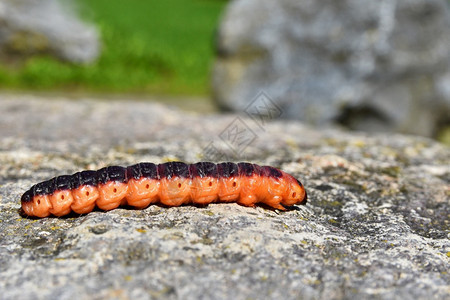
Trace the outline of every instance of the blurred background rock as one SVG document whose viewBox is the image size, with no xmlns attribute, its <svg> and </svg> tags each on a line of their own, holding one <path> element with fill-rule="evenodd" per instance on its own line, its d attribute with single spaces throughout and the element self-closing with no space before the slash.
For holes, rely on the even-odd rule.
<svg viewBox="0 0 450 300">
<path fill-rule="evenodd" d="M 341 1 L 249 0 L 170 0 L 164 1 L 112 0 L 39 0 L 1 0 L 0 5 L 0 88 L 2 92 L 51 93 L 74 96 L 90 94 L 101 95 L 108 99 L 118 95 L 171 102 L 186 108 L 201 110 L 221 109 L 243 112 L 261 93 L 279 109 L 281 118 L 297 119 L 318 126 L 345 126 L 355 130 L 411 133 L 438 138 L 450 142 L 450 15 L 449 2 L 445 0 L 345 0 Z"/>
<path fill-rule="evenodd" d="M 24 59 L 30 55 L 45 54 L 50 54 L 68 62 L 79 63 L 87 63 L 91 62 L 97 58 L 99 54 L 99 40 L 97 31 L 93 26 L 89 26 L 76 18 L 68 7 L 63 6 L 60 2 L 52 0 L 42 0 L 38 1 L 30 0 L 1 0 L 0 5 L 0 53 L 2 57 L 2 61 L 7 63 L 19 59 Z"/>
<path fill-rule="evenodd" d="M 361 0 L 328 1 L 266 0 L 238 0 L 230 3 L 221 24 L 217 46 L 218 54 L 213 75 L 214 97 L 221 107 L 233 110 L 243 110 L 262 89 L 282 109 L 283 117 L 302 120 L 315 125 L 343 124 L 353 129 L 372 131 L 393 131 L 431 136 L 436 135 L 450 120 L 450 17 L 448 3 L 442 0 L 385 0 L 381 1 Z"/>
</svg>

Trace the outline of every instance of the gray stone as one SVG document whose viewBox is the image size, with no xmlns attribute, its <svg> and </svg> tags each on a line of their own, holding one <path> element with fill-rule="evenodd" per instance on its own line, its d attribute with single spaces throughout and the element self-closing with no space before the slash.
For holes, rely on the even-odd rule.
<svg viewBox="0 0 450 300">
<path fill-rule="evenodd" d="M 0 99 L 0 299 L 99 299 L 103 298 L 230 299 L 448 299 L 450 278 L 448 270 L 450 252 L 449 207 L 450 149 L 426 138 L 399 135 L 352 133 L 331 129 L 319 131 L 292 121 L 268 121 L 261 125 L 253 119 L 234 115 L 200 115 L 149 102 L 52 99 L 2 94 Z M 177 159 L 189 162 L 219 158 L 206 148 L 216 150 L 226 158 L 276 166 L 300 178 L 308 192 L 308 204 L 291 211 L 279 212 L 260 207 L 248 208 L 233 204 L 212 204 L 205 208 L 189 206 L 170 208 L 151 206 L 145 210 L 117 209 L 107 212 L 96 211 L 86 215 L 61 218 L 30 219 L 19 215 L 20 195 L 33 184 L 51 177 L 88 168 L 94 169 L 113 164 L 128 165 L 141 161 L 161 162 Z M 237 140 L 251 141 L 244 147 L 231 138 L 235 132 L 243 133 L 244 128 L 253 132 Z M 229 124 L 237 124 L 239 131 Z M 241 147 L 237 154 L 233 147 Z"/>
<path fill-rule="evenodd" d="M 353 129 L 372 131 L 393 131 L 432 136 L 450 119 L 450 12 L 447 0 L 392 0 L 376 1 L 368 0 L 322 1 L 272 0 L 237 0 L 230 2 L 222 21 L 217 38 L 218 53 L 213 75 L 214 97 L 221 107 L 236 111 L 243 111 L 263 91 L 283 112 L 282 117 L 301 120 L 316 125 L 343 124 Z"/>
<path fill-rule="evenodd" d="M 96 59 L 99 55 L 100 45 L 98 33 L 94 27 L 78 19 L 73 12 L 69 1 L 46 0 L 2 0 L 0 3 L 0 54 L 10 59 L 20 57 L 27 56 L 39 53 L 49 53 L 55 55 L 61 59 L 76 63 L 89 63 Z"/>
</svg>

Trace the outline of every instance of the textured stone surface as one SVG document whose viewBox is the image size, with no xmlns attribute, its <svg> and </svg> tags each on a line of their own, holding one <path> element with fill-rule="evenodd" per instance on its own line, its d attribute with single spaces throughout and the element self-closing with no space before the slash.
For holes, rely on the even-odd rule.
<svg viewBox="0 0 450 300">
<path fill-rule="evenodd" d="M 87 63 L 96 59 L 99 53 L 99 41 L 98 34 L 95 28 L 80 21 L 69 7 L 70 1 L 44 0 L 2 0 L 0 3 L 0 54 L 10 59 L 40 53 L 50 53 L 70 62 L 81 63 Z"/>
<path fill-rule="evenodd" d="M 50 100 L 0 95 L 0 298 L 91 299 L 107 298 L 134 299 L 158 298 L 173 299 L 223 298 L 244 299 L 448 299 L 450 277 L 448 270 L 450 251 L 449 233 L 450 149 L 428 139 L 401 135 L 368 135 L 331 130 L 317 131 L 292 121 L 271 121 L 261 127 L 252 119 L 230 115 L 198 115 L 151 103 L 128 101 L 103 101 L 54 99 Z M 20 195 L 31 185 L 52 176 L 113 164 L 127 165 L 140 161 L 162 162 L 174 158 L 194 163 L 209 154 L 204 147 L 233 155 L 221 138 L 238 119 L 256 135 L 246 148 L 227 140 L 230 145 L 242 148 L 235 159 L 276 166 L 299 177 L 307 188 L 309 203 L 289 212 L 280 212 L 258 207 L 254 209 L 231 204 L 214 204 L 204 208 L 190 207 L 165 208 L 155 205 L 143 210 L 120 209 L 62 218 L 28 219 L 18 215 Z"/>
<path fill-rule="evenodd" d="M 241 111 L 263 91 L 285 112 L 281 117 L 302 120 L 313 124 L 324 125 L 337 122 L 354 129 L 372 131 L 397 131 L 430 136 L 435 134 L 450 117 L 450 11 L 448 1 L 442 0 L 354 0 L 336 1 L 332 0 L 310 1 L 284 0 L 238 0 L 231 1 L 222 21 L 217 40 L 218 55 L 213 75 L 213 88 L 216 101 L 224 108 Z"/>
</svg>

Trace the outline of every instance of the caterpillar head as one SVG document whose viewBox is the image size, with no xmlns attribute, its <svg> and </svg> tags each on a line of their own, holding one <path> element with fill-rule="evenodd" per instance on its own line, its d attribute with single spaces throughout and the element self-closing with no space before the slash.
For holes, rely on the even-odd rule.
<svg viewBox="0 0 450 300">
<path fill-rule="evenodd" d="M 305 189 L 301 182 L 293 177 L 289 175 L 288 174 L 290 185 L 290 186 L 288 190 L 280 203 L 284 206 L 291 206 L 297 204 L 303 204 L 303 205 L 307 203 L 307 194 Z"/>
</svg>

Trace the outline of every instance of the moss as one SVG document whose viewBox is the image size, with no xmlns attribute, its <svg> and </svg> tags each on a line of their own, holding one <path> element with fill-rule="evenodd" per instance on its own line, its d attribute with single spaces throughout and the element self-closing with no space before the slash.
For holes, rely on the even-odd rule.
<svg viewBox="0 0 450 300">
<path fill-rule="evenodd" d="M 333 175 L 332 177 L 332 181 L 336 183 L 339 183 L 344 184 L 349 187 L 354 189 L 357 191 L 361 191 L 365 192 L 368 188 L 362 184 L 358 183 L 363 179 L 365 179 L 361 174 L 354 172 L 347 172 L 343 174 L 342 173 Z"/>
<path fill-rule="evenodd" d="M 342 206 L 343 206 L 343 203 L 340 202 L 336 200 L 332 202 L 331 201 L 330 205 L 335 207 Z"/>
<path fill-rule="evenodd" d="M 67 259 L 65 258 L 57 258 L 53 259 L 53 261 L 64 261 Z"/>
<path fill-rule="evenodd" d="M 359 148 L 362 148 L 366 146 L 366 143 L 362 140 L 356 140 L 358 141 L 354 141 L 353 144 L 355 146 Z"/>
<path fill-rule="evenodd" d="M 393 196 L 397 194 L 399 194 L 400 190 L 395 188 L 384 188 L 386 189 L 382 189 L 380 193 L 380 196 Z"/>
<path fill-rule="evenodd" d="M 27 54 L 32 54 L 34 53 L 48 51 L 49 49 L 49 42 L 46 36 L 38 32 L 28 31 L 18 31 L 10 37 L 7 47 L 12 51 L 15 52 Z"/>
<path fill-rule="evenodd" d="M 24 247 L 31 248 L 36 248 L 40 246 L 45 245 L 49 242 L 48 241 L 46 238 L 36 238 L 38 239 L 34 239 L 26 241 L 23 245 Z"/>
<path fill-rule="evenodd" d="M 404 194 L 408 194 L 408 190 L 406 186 L 407 185 L 401 185 L 399 189 L 400 192 Z"/>
<path fill-rule="evenodd" d="M 98 224 L 98 225 L 90 227 L 89 226 L 89 231 L 95 234 L 102 234 L 108 231 L 109 230 L 109 226 L 105 224 Z"/>
<path fill-rule="evenodd" d="M 447 125 L 440 130 L 437 135 L 437 139 L 441 142 L 447 145 L 448 146 L 450 146 L 450 126 L 448 125 Z"/>
<path fill-rule="evenodd" d="M 214 242 L 211 238 L 205 237 L 202 238 L 191 242 L 192 244 L 196 244 L 198 243 L 206 245 L 210 245 L 214 244 Z"/>
<path fill-rule="evenodd" d="M 298 149 L 298 145 L 296 140 L 292 139 L 287 139 L 285 140 L 287 147 L 288 145 L 291 149 L 296 150 Z"/>
<path fill-rule="evenodd" d="M 163 238 L 167 240 L 179 240 L 184 239 L 184 234 L 181 232 L 171 232 L 173 233 L 165 234 Z"/>
<path fill-rule="evenodd" d="M 380 169 L 381 174 L 382 173 L 390 176 L 396 178 L 398 177 L 401 171 L 401 168 L 398 166 L 391 166 L 389 167 L 388 167 Z"/>
<path fill-rule="evenodd" d="M 321 281 L 318 279 L 314 279 L 316 280 L 308 280 L 308 284 L 312 285 L 317 286 L 321 284 Z"/>
<path fill-rule="evenodd" d="M 316 199 L 314 203 L 318 206 L 321 207 L 325 208 L 328 207 L 339 207 L 343 206 L 343 203 L 337 200 L 331 201 L 332 202 L 325 200 L 320 200 Z"/>
</svg>

